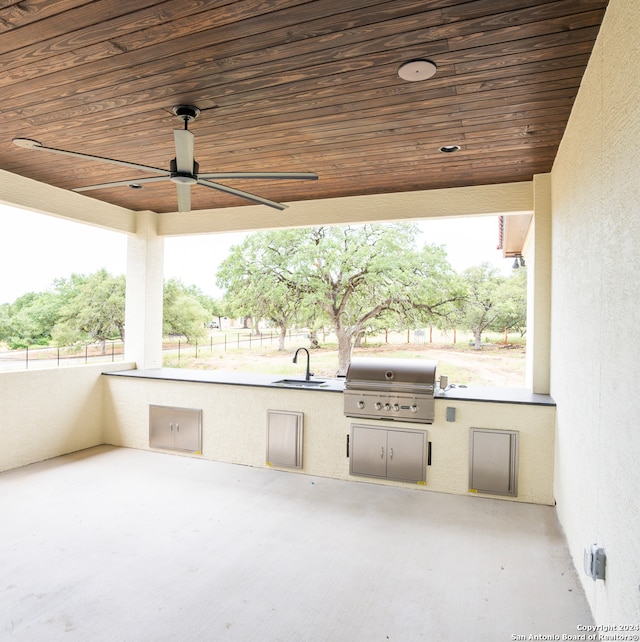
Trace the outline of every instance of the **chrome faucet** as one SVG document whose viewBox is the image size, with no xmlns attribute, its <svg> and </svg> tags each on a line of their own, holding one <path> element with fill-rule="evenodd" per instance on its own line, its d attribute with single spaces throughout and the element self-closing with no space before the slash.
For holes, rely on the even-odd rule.
<svg viewBox="0 0 640 642">
<path fill-rule="evenodd" d="M 297 349 L 294 355 L 293 359 L 293 363 L 297 363 L 298 354 L 301 350 L 305 352 L 307 359 L 306 370 L 305 381 L 309 381 L 313 373 L 310 373 L 310 355 L 308 349 L 302 347 Z"/>
</svg>

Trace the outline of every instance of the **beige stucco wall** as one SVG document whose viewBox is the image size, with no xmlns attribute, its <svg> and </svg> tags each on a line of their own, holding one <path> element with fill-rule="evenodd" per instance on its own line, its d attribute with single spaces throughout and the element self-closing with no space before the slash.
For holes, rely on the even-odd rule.
<svg viewBox="0 0 640 642">
<path fill-rule="evenodd" d="M 103 436 L 103 386 L 101 373 L 108 370 L 125 369 L 132 364 L 109 364 L 55 368 L 32 371 L 0 372 L 0 472 L 104 443 Z"/>
<path fill-rule="evenodd" d="M 580 572 L 597 624 L 630 624 L 640 622 L 640 500 L 640 397 L 638 387 L 640 308 L 640 27 L 640 3 L 636 0 L 611 0 L 552 172 L 553 241 L 551 393 L 557 403 L 556 494 L 558 512 L 577 568 L 581 570 L 583 549 L 594 542 L 605 548 L 607 556 L 606 581 L 593 581 Z"/>
<path fill-rule="evenodd" d="M 303 473 L 359 481 L 367 480 L 349 475 L 349 460 L 346 455 L 346 439 L 352 422 L 380 426 L 379 422 L 345 418 L 343 414 L 343 395 L 338 393 L 168 381 L 114 377 L 105 377 L 105 442 L 114 445 L 148 449 L 149 404 L 203 409 L 203 433 L 202 458 L 261 467 L 266 466 L 266 413 L 268 409 L 304 412 Z M 421 489 L 460 494 L 468 494 L 470 427 L 516 430 L 520 433 L 518 501 L 553 504 L 553 455 L 555 410 L 552 406 L 437 400 L 435 423 L 427 426 L 394 421 L 393 427 L 427 430 L 432 446 L 432 465 L 427 468 L 427 483 Z M 456 422 L 445 422 L 446 406 L 456 407 Z M 371 479 L 375 483 L 417 487 L 413 484 Z"/>
</svg>

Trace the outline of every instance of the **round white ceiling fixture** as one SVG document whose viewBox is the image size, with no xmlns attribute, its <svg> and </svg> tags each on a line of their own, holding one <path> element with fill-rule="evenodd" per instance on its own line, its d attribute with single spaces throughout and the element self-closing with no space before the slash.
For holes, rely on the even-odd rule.
<svg viewBox="0 0 640 642">
<path fill-rule="evenodd" d="M 431 61 L 424 59 L 416 59 L 403 63 L 398 70 L 398 76 L 402 79 L 410 82 L 414 82 L 426 80 L 434 76 L 437 70 L 436 65 Z"/>
</svg>

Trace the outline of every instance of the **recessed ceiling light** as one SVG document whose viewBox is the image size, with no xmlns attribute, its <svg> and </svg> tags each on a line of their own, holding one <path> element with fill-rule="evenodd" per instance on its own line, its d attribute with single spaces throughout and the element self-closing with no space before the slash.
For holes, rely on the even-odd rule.
<svg viewBox="0 0 640 642">
<path fill-rule="evenodd" d="M 439 148 L 439 151 L 443 153 L 451 153 L 459 151 L 462 147 L 459 145 L 446 145 Z"/>
<path fill-rule="evenodd" d="M 398 70 L 398 75 L 401 79 L 412 82 L 427 80 L 435 75 L 437 68 L 433 62 L 425 59 L 416 59 L 403 63 Z"/>
</svg>

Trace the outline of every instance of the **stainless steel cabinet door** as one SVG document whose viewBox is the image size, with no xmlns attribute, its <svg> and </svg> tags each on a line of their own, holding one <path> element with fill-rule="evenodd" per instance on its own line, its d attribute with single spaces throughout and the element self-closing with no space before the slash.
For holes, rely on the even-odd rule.
<svg viewBox="0 0 640 642">
<path fill-rule="evenodd" d="M 267 410 L 267 443 L 266 462 L 270 465 L 293 468 L 302 468 L 303 422 L 303 412 Z"/>
<path fill-rule="evenodd" d="M 202 410 L 163 406 L 149 405 L 149 444 L 151 448 L 156 448 L 172 450 L 179 450 L 197 453 L 201 453 Z"/>
<path fill-rule="evenodd" d="M 376 477 L 387 477 L 387 429 L 353 424 L 351 435 L 350 462 L 350 474 Z"/>
<path fill-rule="evenodd" d="M 176 408 L 173 419 L 174 423 L 174 449 L 179 450 L 193 452 L 201 452 L 201 410 Z"/>
<path fill-rule="evenodd" d="M 406 481 L 426 481 L 426 433 L 422 431 L 411 431 L 389 430 L 387 444 L 387 478 Z"/>
<path fill-rule="evenodd" d="M 517 496 L 517 444 L 518 432 L 510 431 L 472 428 L 470 439 L 470 468 L 469 487 L 473 492 Z"/>
</svg>

